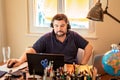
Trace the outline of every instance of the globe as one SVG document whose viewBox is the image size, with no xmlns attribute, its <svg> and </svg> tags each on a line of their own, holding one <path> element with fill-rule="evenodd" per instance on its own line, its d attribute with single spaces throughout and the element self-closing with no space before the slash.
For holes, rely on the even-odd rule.
<svg viewBox="0 0 120 80">
<path fill-rule="evenodd" d="M 105 71 L 107 73 L 113 76 L 120 76 L 120 51 L 118 52 L 116 52 L 112 50 L 110 51 L 109 51 L 106 53 L 104 55 L 102 59 L 102 64 Z"/>
</svg>

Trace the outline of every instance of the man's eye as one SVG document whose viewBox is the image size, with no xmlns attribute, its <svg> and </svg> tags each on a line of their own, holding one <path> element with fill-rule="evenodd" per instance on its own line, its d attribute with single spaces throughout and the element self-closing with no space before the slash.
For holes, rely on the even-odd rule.
<svg viewBox="0 0 120 80">
<path fill-rule="evenodd" d="M 60 27 L 58 26 L 63 27 L 66 25 L 62 24 L 64 25 L 54 25 L 54 27 Z"/>
<path fill-rule="evenodd" d="M 54 27 L 58 27 L 58 25 L 54 25 Z"/>
<path fill-rule="evenodd" d="M 61 25 L 61 27 L 64 27 L 64 25 Z"/>
<path fill-rule="evenodd" d="M 61 27 L 64 27 L 66 25 L 61 25 Z"/>
</svg>

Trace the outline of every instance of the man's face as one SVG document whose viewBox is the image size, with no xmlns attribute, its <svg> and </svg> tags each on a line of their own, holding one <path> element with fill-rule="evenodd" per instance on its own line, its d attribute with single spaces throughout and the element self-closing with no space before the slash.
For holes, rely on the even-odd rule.
<svg viewBox="0 0 120 80">
<path fill-rule="evenodd" d="M 55 33 L 57 37 L 62 37 L 66 35 L 67 31 L 67 23 L 63 20 L 54 20 L 53 23 L 53 28 Z"/>
</svg>

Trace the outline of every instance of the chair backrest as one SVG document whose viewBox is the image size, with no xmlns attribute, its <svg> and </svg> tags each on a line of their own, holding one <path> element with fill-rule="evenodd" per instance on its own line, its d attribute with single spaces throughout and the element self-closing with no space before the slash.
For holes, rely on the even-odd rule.
<svg viewBox="0 0 120 80">
<path fill-rule="evenodd" d="M 80 48 L 78 48 L 77 58 L 78 64 L 81 64 L 81 62 L 83 58 L 84 54 L 84 50 Z M 92 63 L 92 58 L 93 54 L 92 54 L 88 62 L 88 65 L 91 65 Z M 92 50 L 92 52 L 93 52 L 93 51 Z"/>
<path fill-rule="evenodd" d="M 102 60 L 103 54 L 96 54 L 94 57 L 94 61 L 93 66 L 97 68 L 98 75 L 99 74 L 105 74 L 106 73 L 103 68 L 102 64 Z"/>
</svg>

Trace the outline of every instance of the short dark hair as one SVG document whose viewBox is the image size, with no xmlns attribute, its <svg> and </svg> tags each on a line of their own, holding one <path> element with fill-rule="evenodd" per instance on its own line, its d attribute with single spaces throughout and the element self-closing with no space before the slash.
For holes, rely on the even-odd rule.
<svg viewBox="0 0 120 80">
<path fill-rule="evenodd" d="M 71 29 L 71 27 L 68 19 L 66 15 L 64 14 L 56 14 L 52 19 L 50 25 L 50 27 L 54 28 L 53 27 L 53 21 L 56 20 L 64 20 L 67 24 L 67 29 Z"/>
</svg>

